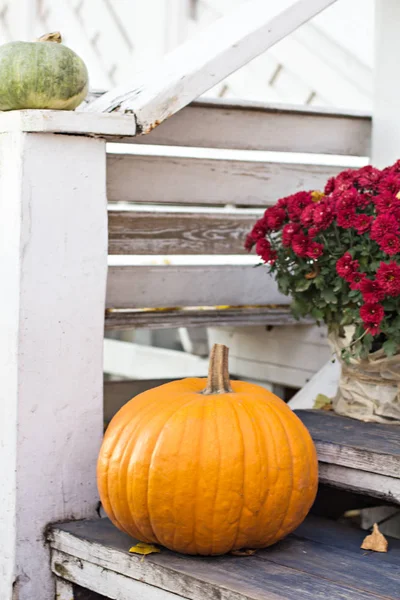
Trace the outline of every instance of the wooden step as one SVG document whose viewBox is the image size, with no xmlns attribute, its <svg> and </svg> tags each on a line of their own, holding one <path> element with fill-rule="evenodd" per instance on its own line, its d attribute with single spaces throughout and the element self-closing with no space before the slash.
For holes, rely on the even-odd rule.
<svg viewBox="0 0 400 600">
<path fill-rule="evenodd" d="M 400 503 L 400 426 L 374 423 L 368 423 L 340 416 L 332 412 L 317 410 L 301 410 L 295 411 L 311 433 L 317 449 L 319 461 L 320 482 L 385 500 L 394 503 Z"/>
<path fill-rule="evenodd" d="M 161 553 L 142 557 L 133 555 L 128 552 L 133 543 L 132 539 L 120 532 L 106 519 L 77 522 L 53 526 L 49 538 L 52 550 L 52 570 L 59 579 L 60 596 L 69 600 L 98 600 L 98 596 L 84 593 L 82 588 L 115 600 L 178 600 L 182 598 L 194 600 L 313 600 L 317 598 L 333 600 L 398 600 L 400 575 L 400 541 L 389 539 L 389 550 L 387 554 L 369 553 L 359 549 L 366 532 L 310 515 L 296 532 L 275 546 L 247 557 L 228 556 L 208 558 L 183 556 L 161 549 Z M 74 586 L 80 586 L 74 597 Z"/>
</svg>

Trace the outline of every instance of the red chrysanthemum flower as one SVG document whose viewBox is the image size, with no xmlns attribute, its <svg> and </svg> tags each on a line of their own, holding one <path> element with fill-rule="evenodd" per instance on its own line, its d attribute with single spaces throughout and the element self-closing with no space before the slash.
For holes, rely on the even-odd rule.
<svg viewBox="0 0 400 600">
<path fill-rule="evenodd" d="M 356 175 L 355 171 L 349 169 L 341 172 L 335 179 L 335 192 L 342 192 L 349 189 L 353 187 Z"/>
<path fill-rule="evenodd" d="M 291 220 L 298 221 L 305 207 L 312 203 L 312 199 L 311 192 L 302 191 L 295 194 L 291 196 L 288 200 L 288 213 Z"/>
<path fill-rule="evenodd" d="M 315 242 L 310 242 L 306 253 L 307 257 L 317 260 L 322 255 L 324 251 L 324 247 L 322 244 Z"/>
<path fill-rule="evenodd" d="M 390 296 L 395 297 L 400 295 L 400 267 L 396 262 L 391 261 L 390 263 L 381 262 L 379 267 L 376 273 L 376 279 L 379 284 L 386 294 Z"/>
<path fill-rule="evenodd" d="M 270 231 L 276 231 L 280 229 L 284 222 L 286 218 L 286 212 L 284 209 L 277 206 L 274 206 L 267 209 L 264 214 L 264 219 Z"/>
<path fill-rule="evenodd" d="M 378 242 L 388 233 L 392 233 L 397 234 L 399 230 L 399 226 L 396 219 L 393 215 L 389 214 L 383 214 L 378 216 L 372 224 L 371 229 L 371 233 L 370 235 L 372 239 Z"/>
<path fill-rule="evenodd" d="M 310 242 L 310 238 L 303 233 L 304 232 L 300 232 L 293 235 L 292 239 L 292 243 L 291 243 L 293 251 L 300 257 L 306 257 L 308 250 Z"/>
<path fill-rule="evenodd" d="M 369 323 L 375 325 L 380 324 L 384 317 L 384 309 L 382 305 L 378 303 L 367 303 L 360 307 L 360 316 L 364 323 Z"/>
<path fill-rule="evenodd" d="M 363 326 L 367 333 L 368 333 L 373 336 L 380 334 L 381 330 L 380 329 L 380 323 L 363 323 Z"/>
<path fill-rule="evenodd" d="M 353 274 L 358 271 L 359 265 L 358 261 L 353 259 L 349 252 L 346 252 L 336 263 L 336 270 L 339 276 L 348 281 Z"/>
<path fill-rule="evenodd" d="M 284 226 L 282 232 L 282 243 L 285 247 L 289 247 L 291 245 L 292 239 L 294 234 L 298 233 L 301 229 L 301 225 L 297 223 L 289 223 Z"/>
<path fill-rule="evenodd" d="M 380 284 L 376 280 L 372 280 L 365 278 L 360 284 L 360 290 L 362 294 L 364 302 L 369 303 L 375 303 L 380 301 L 384 299 L 385 293 Z"/>
<path fill-rule="evenodd" d="M 257 221 L 253 227 L 252 231 L 250 233 L 251 238 L 256 242 L 260 239 L 265 238 L 265 236 L 268 230 L 267 224 L 264 218 L 262 218 Z"/>
<path fill-rule="evenodd" d="M 324 189 L 324 193 L 325 195 L 329 195 L 334 191 L 335 187 L 335 178 L 333 177 L 331 177 L 327 182 Z"/>
<path fill-rule="evenodd" d="M 263 261 L 267 263 L 272 263 L 276 260 L 277 256 L 276 251 L 272 250 L 271 245 L 269 241 L 265 239 L 260 239 L 256 245 L 256 251 Z"/>
<path fill-rule="evenodd" d="M 349 275 L 348 278 L 349 283 L 352 290 L 360 290 L 361 284 L 366 277 L 365 273 L 358 272 L 354 272 Z"/>
<path fill-rule="evenodd" d="M 383 237 L 379 242 L 379 245 L 382 250 L 389 255 L 393 255 L 400 252 L 400 239 L 398 234 L 390 233 L 386 233 Z"/>
<path fill-rule="evenodd" d="M 354 226 L 356 217 L 355 208 L 346 208 L 337 211 L 337 223 L 339 227 L 346 228 L 350 228 Z"/>
<path fill-rule="evenodd" d="M 288 205 L 288 197 L 284 197 L 284 198 L 279 199 L 277 203 L 276 204 L 277 207 L 281 208 L 286 209 Z"/>
<path fill-rule="evenodd" d="M 314 221 L 315 226 L 321 231 L 326 229 L 330 226 L 333 221 L 334 217 L 333 203 L 326 201 L 322 201 L 315 206 L 313 215 Z"/>
<path fill-rule="evenodd" d="M 306 227 L 310 227 L 313 223 L 313 214 L 316 207 L 314 204 L 308 204 L 302 212 L 300 218 L 301 223 Z"/>
<path fill-rule="evenodd" d="M 251 251 L 255 244 L 255 242 L 251 234 L 248 234 L 246 237 L 244 245 L 244 248 L 249 252 Z"/>
<path fill-rule="evenodd" d="M 356 230 L 359 234 L 362 234 L 366 232 L 370 229 L 373 218 L 372 216 L 365 214 L 357 214 L 354 218 L 354 223 L 353 225 Z"/>
<path fill-rule="evenodd" d="M 356 171 L 355 182 L 359 188 L 366 188 L 375 191 L 378 187 L 382 174 L 380 170 L 370 165 L 361 168 Z"/>
<path fill-rule="evenodd" d="M 374 197 L 374 202 L 376 209 L 378 215 L 389 212 L 398 214 L 400 210 L 400 199 L 395 196 L 392 192 L 388 191 L 383 191 L 378 195 Z"/>
<path fill-rule="evenodd" d="M 392 167 L 388 170 L 384 170 L 377 190 L 381 193 L 384 192 L 389 192 L 395 195 L 400 191 L 400 174 L 392 169 L 394 168 Z"/>
</svg>

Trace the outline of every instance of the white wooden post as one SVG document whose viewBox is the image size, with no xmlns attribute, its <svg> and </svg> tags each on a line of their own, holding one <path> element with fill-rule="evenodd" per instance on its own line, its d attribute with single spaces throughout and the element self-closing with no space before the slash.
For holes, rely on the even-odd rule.
<svg viewBox="0 0 400 600">
<path fill-rule="evenodd" d="M 388 166 L 400 157 L 400 125 L 399 110 L 400 80 L 398 76 L 400 47 L 399 25 L 400 21 L 400 3 L 396 0 L 375 0 L 375 54 L 374 77 L 374 99 L 372 149 L 372 163 L 378 167 Z"/>
<path fill-rule="evenodd" d="M 105 144 L 104 140 L 78 136 L 16 131 L 15 117 L 4 115 L 1 123 L 4 133 L 0 134 L 0 369 L 0 508 L 0 600 L 54 600 L 55 585 L 50 572 L 49 554 L 45 542 L 45 527 L 50 522 L 96 516 L 97 494 L 95 476 L 95 464 L 102 433 L 102 355 L 107 256 L 107 211 L 105 185 Z"/>
</svg>

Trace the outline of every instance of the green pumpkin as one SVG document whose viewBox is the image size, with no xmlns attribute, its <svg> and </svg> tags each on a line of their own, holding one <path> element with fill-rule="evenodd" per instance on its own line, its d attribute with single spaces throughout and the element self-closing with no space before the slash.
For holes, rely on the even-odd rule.
<svg viewBox="0 0 400 600">
<path fill-rule="evenodd" d="M 0 46 L 0 111 L 23 109 L 73 110 L 85 99 L 88 89 L 88 72 L 83 60 L 72 50 L 61 44 L 61 37 L 58 32 L 44 36 L 35 42 L 13 42 Z"/>
</svg>

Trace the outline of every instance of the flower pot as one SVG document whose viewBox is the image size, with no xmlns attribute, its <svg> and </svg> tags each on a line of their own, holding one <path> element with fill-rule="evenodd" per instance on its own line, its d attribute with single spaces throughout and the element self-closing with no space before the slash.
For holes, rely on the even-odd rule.
<svg viewBox="0 0 400 600">
<path fill-rule="evenodd" d="M 340 363 L 342 368 L 338 391 L 333 401 L 333 407 L 336 413 L 364 421 L 395 424 L 400 424 L 400 353 L 388 358 L 382 349 L 369 354 L 365 360 L 350 358 L 349 362 L 344 362 L 341 358 L 341 351 L 350 344 L 354 331 L 354 327 L 347 327 L 344 338 L 332 333 L 328 336 L 328 340 Z"/>
</svg>

